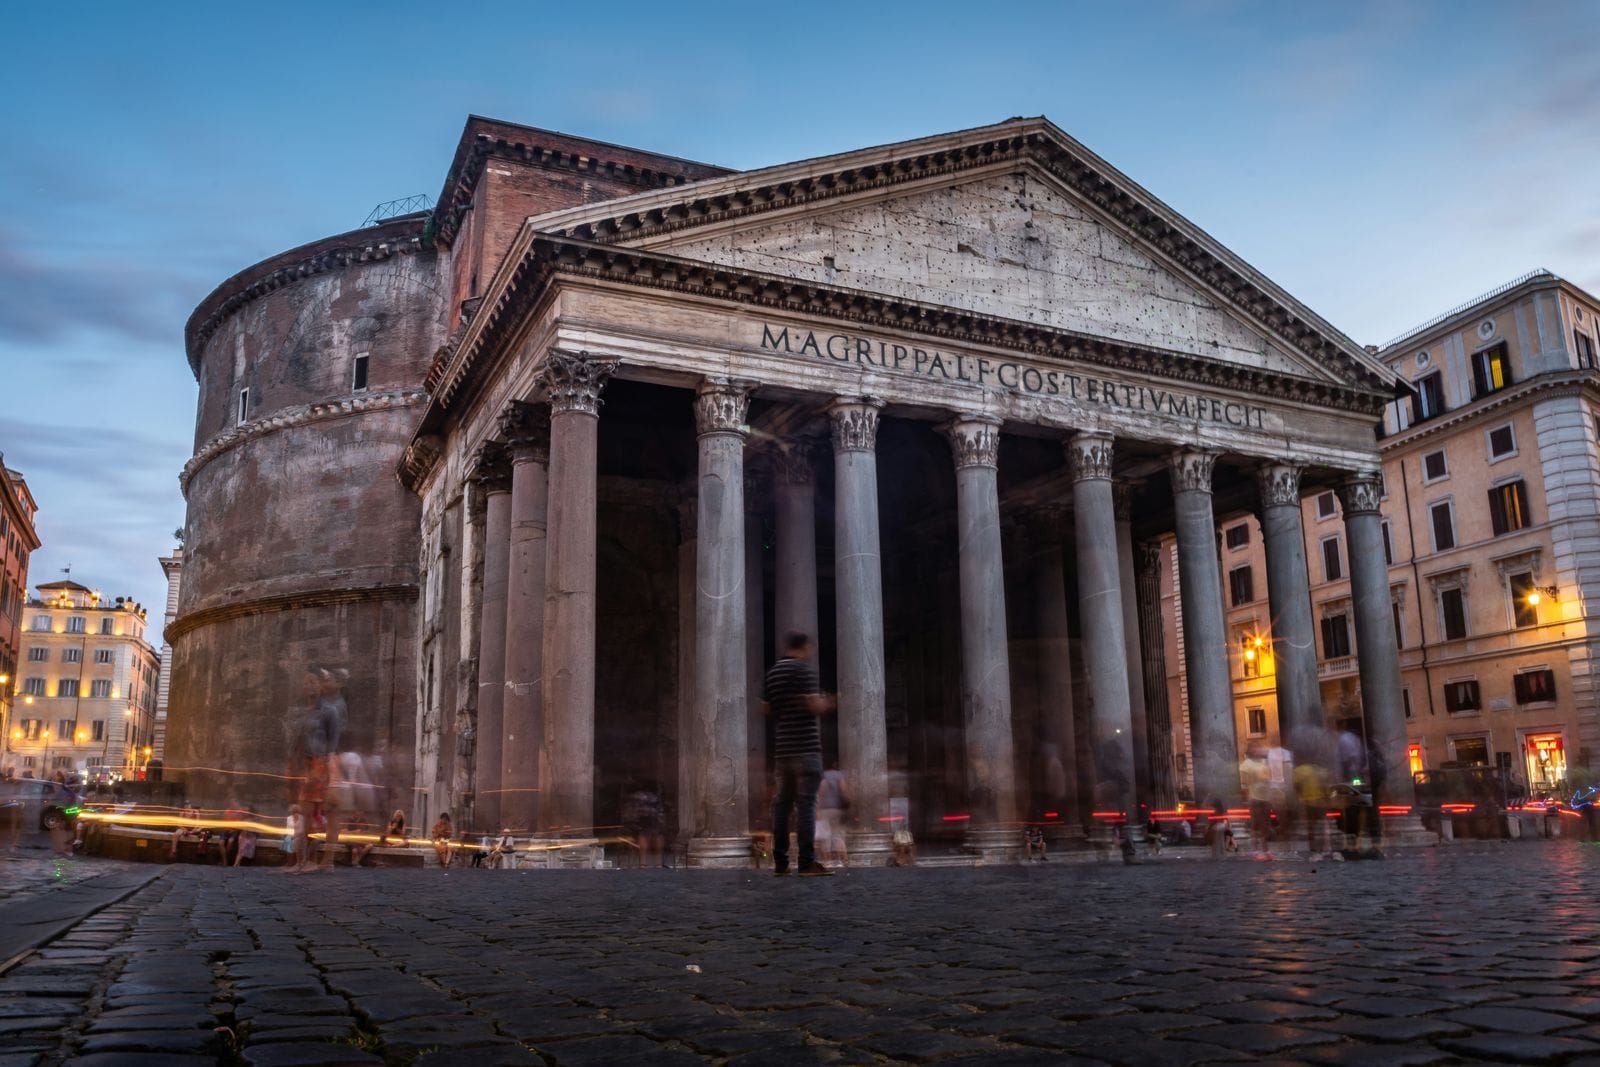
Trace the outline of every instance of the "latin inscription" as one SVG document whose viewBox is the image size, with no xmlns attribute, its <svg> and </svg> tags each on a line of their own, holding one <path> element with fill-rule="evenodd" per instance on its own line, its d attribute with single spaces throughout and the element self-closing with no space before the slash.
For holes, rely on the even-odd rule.
<svg viewBox="0 0 1600 1067">
<path fill-rule="evenodd" d="M 1160 388 L 1039 367 L 1023 362 L 953 354 L 843 333 L 827 334 L 762 324 L 761 348 L 840 364 L 851 363 L 899 373 L 1044 397 L 1060 397 L 1085 403 L 1188 420 L 1215 422 L 1242 428 L 1261 429 L 1264 425 L 1265 408 L 1197 393 Z"/>
</svg>

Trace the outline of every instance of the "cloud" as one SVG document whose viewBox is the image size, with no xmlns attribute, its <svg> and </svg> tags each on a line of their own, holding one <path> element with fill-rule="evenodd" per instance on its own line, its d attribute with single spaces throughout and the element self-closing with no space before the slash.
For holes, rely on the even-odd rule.
<svg viewBox="0 0 1600 1067">
<path fill-rule="evenodd" d="M 86 258 L 64 264 L 29 253 L 11 233 L 0 233 L 0 340 L 29 345 L 47 345 L 86 330 L 108 334 L 120 340 L 173 347 L 182 345 L 182 329 L 196 292 L 204 292 L 204 283 L 132 261 Z"/>
</svg>

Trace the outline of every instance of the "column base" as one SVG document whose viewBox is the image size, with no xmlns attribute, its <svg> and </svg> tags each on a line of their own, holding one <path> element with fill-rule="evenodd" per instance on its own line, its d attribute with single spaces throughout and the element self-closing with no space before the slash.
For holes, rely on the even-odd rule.
<svg viewBox="0 0 1600 1067">
<path fill-rule="evenodd" d="M 1440 835 L 1424 828 L 1418 815 L 1412 813 L 1403 815 L 1389 815 L 1381 817 L 1383 829 L 1383 847 L 1428 847 L 1438 844 Z"/>
<path fill-rule="evenodd" d="M 752 858 L 752 838 L 748 833 L 740 836 L 706 836 L 690 838 L 687 846 L 686 860 L 688 867 L 729 869 L 750 867 Z"/>
<path fill-rule="evenodd" d="M 892 834 L 875 830 L 867 831 L 852 830 L 847 832 L 847 844 L 850 866 L 883 866 L 893 850 Z"/>
<path fill-rule="evenodd" d="M 594 869 L 605 865 L 604 850 L 597 838 L 577 838 L 535 837 L 528 852 L 520 853 L 518 866 L 539 869 Z"/>
<path fill-rule="evenodd" d="M 968 828 L 963 840 L 963 850 L 975 857 L 980 864 L 1002 864 L 1019 862 L 1023 853 L 1022 830 L 1015 828 L 1000 827 L 996 828 Z"/>
</svg>

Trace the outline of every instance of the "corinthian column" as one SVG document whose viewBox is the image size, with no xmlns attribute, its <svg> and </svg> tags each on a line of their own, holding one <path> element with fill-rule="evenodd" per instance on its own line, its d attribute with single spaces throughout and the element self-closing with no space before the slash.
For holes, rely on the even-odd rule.
<svg viewBox="0 0 1600 1067">
<path fill-rule="evenodd" d="M 512 468 L 510 502 L 510 542 L 506 618 L 503 752 L 499 825 L 529 832 L 535 827 L 543 736 L 541 675 L 546 569 L 546 531 L 549 446 L 549 412 L 545 407 L 514 401 L 500 417 L 500 432 L 509 444 Z"/>
<path fill-rule="evenodd" d="M 1174 778 L 1173 741 L 1167 683 L 1164 630 L 1160 592 L 1160 569 L 1164 556 L 1160 542 L 1142 542 L 1138 547 L 1137 589 L 1140 617 L 1141 660 L 1147 708 L 1147 726 L 1151 774 L 1151 792 L 1144 798 L 1152 807 L 1168 808 L 1177 800 Z"/>
<path fill-rule="evenodd" d="M 1216 454 L 1208 451 L 1184 449 L 1172 453 L 1170 467 L 1174 499 L 1179 560 L 1179 579 L 1193 739 L 1196 799 L 1207 808 L 1218 801 L 1234 807 L 1239 796 L 1238 758 L 1225 622 L 1212 501 L 1212 477 Z"/>
<path fill-rule="evenodd" d="M 1136 844 L 1144 839 L 1143 821 L 1139 818 L 1130 691 L 1113 488 L 1111 479 L 1114 455 L 1112 437 L 1103 433 L 1078 433 L 1067 444 L 1073 483 L 1079 605 L 1087 686 L 1091 710 L 1091 750 L 1093 762 L 1095 806 L 1100 812 L 1118 812 L 1126 820 L 1127 841 Z"/>
<path fill-rule="evenodd" d="M 1048 810 L 1054 810 L 1063 826 L 1061 837 L 1081 841 L 1084 835 L 1083 820 L 1078 796 L 1074 718 L 1074 700 L 1062 535 L 1068 512 L 1064 505 L 1041 508 L 1033 517 L 1033 539 L 1032 584 L 1035 627 L 1038 635 L 1040 702 L 1046 740 L 1044 786 Z"/>
<path fill-rule="evenodd" d="M 479 634 L 477 719 L 475 732 L 473 806 L 470 821 L 479 829 L 499 828 L 504 726 L 503 711 L 507 594 L 509 554 L 511 473 L 507 451 L 500 442 L 488 442 L 478 450 L 473 476 L 486 502 L 483 572 Z"/>
<path fill-rule="evenodd" d="M 835 564 L 838 700 L 838 726 L 841 766 L 853 796 L 849 850 L 879 854 L 889 848 L 889 837 L 879 819 L 888 815 L 887 753 L 880 544 L 875 447 L 881 401 L 867 398 L 838 399 L 829 407 L 835 468 Z"/>
<path fill-rule="evenodd" d="M 550 437 L 545 595 L 543 631 L 544 763 L 538 817 L 542 834 L 593 841 L 596 573 L 598 418 L 602 391 L 619 362 L 551 349 L 539 379 L 550 406 Z"/>
<path fill-rule="evenodd" d="M 1348 542 L 1352 603 L 1356 633 L 1360 691 L 1369 743 L 1378 749 L 1386 766 L 1375 800 L 1380 804 L 1413 809 L 1416 802 L 1414 783 L 1409 771 L 1399 660 L 1395 637 L 1387 566 L 1383 546 L 1379 506 L 1382 493 L 1381 475 L 1373 472 L 1350 476 L 1339 488 Z M 1405 829 L 1421 831 L 1413 812 Z"/>
<path fill-rule="evenodd" d="M 1309 760 L 1323 722 L 1299 487 L 1301 468 L 1286 464 L 1267 464 L 1258 471 L 1260 515 L 1265 553 L 1280 734 L 1283 744 L 1295 752 L 1297 759 Z"/>
<path fill-rule="evenodd" d="M 1125 652 L 1125 663 L 1128 679 L 1134 776 L 1139 800 L 1148 805 L 1150 801 L 1151 772 L 1146 700 L 1143 677 L 1139 667 L 1141 660 L 1140 618 L 1137 601 L 1137 585 L 1132 534 L 1132 503 L 1135 487 L 1132 482 L 1114 482 L 1115 521 Z"/>
<path fill-rule="evenodd" d="M 781 657 L 784 637 L 791 632 L 802 632 L 818 640 L 818 600 L 815 519 L 815 475 L 812 465 L 812 445 L 805 441 L 798 441 L 782 447 L 774 456 L 774 496 L 776 529 L 774 627 L 777 647 L 773 652 Z"/>
<path fill-rule="evenodd" d="M 998 859 L 1013 858 L 1020 846 L 1016 804 L 1009 666 L 997 481 L 1000 420 L 989 417 L 961 417 L 943 427 L 952 447 L 956 468 L 962 661 L 962 703 L 965 731 L 970 816 L 966 833 L 967 848 Z"/>
<path fill-rule="evenodd" d="M 681 757 L 691 760 L 689 864 L 699 866 L 735 866 L 749 863 L 747 732 L 744 459 L 748 389 L 725 381 L 706 381 L 697 392 L 695 408 L 699 458 L 696 582 L 695 695 Z"/>
</svg>

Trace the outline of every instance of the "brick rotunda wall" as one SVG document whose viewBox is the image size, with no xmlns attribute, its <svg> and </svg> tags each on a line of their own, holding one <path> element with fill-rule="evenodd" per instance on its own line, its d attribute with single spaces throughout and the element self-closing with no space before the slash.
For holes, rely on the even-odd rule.
<svg viewBox="0 0 1600 1067">
<path fill-rule="evenodd" d="M 394 472 L 419 417 L 425 371 L 444 336 L 441 261 L 422 236 L 422 219 L 406 218 L 307 245 L 258 264 L 224 283 L 195 311 L 188 328 L 188 352 L 200 387 L 194 455 L 182 474 L 187 506 L 184 577 L 177 618 L 168 632 L 173 662 L 166 763 L 196 800 L 219 803 L 234 796 L 260 810 L 281 812 L 291 793 L 290 748 L 304 710 L 303 677 L 319 667 L 347 671 L 348 722 L 340 748 L 379 758 L 392 796 L 371 802 L 407 806 L 412 774 L 418 500 L 397 481 Z M 367 388 L 355 390 L 354 359 L 367 354 Z M 248 389 L 248 410 L 239 418 L 240 394 Z"/>
</svg>

